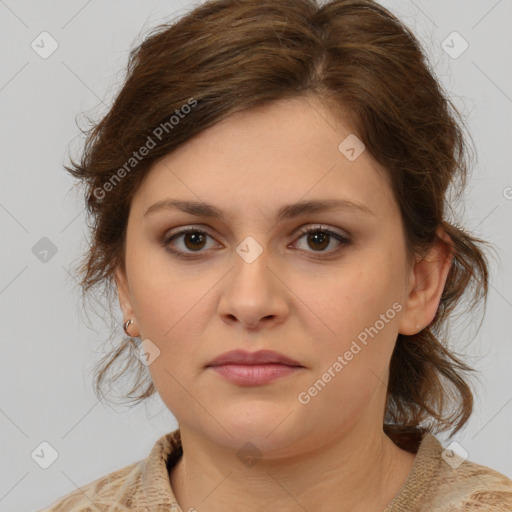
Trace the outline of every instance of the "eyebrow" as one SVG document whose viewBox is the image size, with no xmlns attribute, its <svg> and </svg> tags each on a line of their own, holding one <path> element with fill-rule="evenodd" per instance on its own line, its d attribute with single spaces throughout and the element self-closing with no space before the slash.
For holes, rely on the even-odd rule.
<svg viewBox="0 0 512 512">
<path fill-rule="evenodd" d="M 319 200 L 303 201 L 282 206 L 278 211 L 276 217 L 277 221 L 281 221 L 298 217 L 302 215 L 330 211 L 348 211 L 362 213 L 375 216 L 375 213 L 367 206 L 361 203 L 343 199 L 328 199 L 324 200 Z M 154 212 L 170 210 L 178 210 L 196 216 L 214 218 L 225 222 L 228 220 L 226 214 L 213 205 L 208 203 L 174 199 L 166 199 L 157 202 L 150 206 L 145 212 L 144 217 Z"/>
</svg>

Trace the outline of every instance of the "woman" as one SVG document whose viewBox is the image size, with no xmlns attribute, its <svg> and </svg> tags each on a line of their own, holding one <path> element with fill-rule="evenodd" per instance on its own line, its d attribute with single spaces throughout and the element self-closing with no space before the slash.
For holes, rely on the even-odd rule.
<svg viewBox="0 0 512 512">
<path fill-rule="evenodd" d="M 126 354 L 138 374 L 128 397 L 141 401 L 157 392 L 177 420 L 180 428 L 160 438 L 147 458 L 101 478 L 64 497 L 46 510 L 186 510 L 385 511 L 512 510 L 512 480 L 443 448 L 434 433 L 460 431 L 472 413 L 473 396 L 466 378 L 471 369 L 447 348 L 446 322 L 456 305 L 469 294 L 473 307 L 487 296 L 488 264 L 478 240 L 449 220 L 448 185 L 462 193 L 467 170 L 465 141 L 455 111 L 431 72 L 416 38 L 389 11 L 369 0 L 334 0 L 321 6 L 313 0 L 216 0 L 206 2 L 173 24 L 159 27 L 131 54 L 127 78 L 108 115 L 90 132 L 81 161 L 66 168 L 86 186 L 86 200 L 92 219 L 92 243 L 81 268 L 84 293 L 101 286 L 117 292 L 127 338 L 98 368 L 96 388 L 99 394 L 114 363 Z"/>
</svg>

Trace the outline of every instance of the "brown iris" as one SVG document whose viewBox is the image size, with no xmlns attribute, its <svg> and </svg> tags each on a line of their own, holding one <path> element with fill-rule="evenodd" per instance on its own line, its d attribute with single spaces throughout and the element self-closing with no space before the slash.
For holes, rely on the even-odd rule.
<svg viewBox="0 0 512 512">
<path fill-rule="evenodd" d="M 206 240 L 205 234 L 197 232 L 184 233 L 184 242 L 186 247 L 190 250 L 199 250 L 203 248 Z"/>
<path fill-rule="evenodd" d="M 313 242 L 313 244 L 319 244 L 322 246 L 321 247 L 317 245 L 316 249 L 323 249 L 328 246 L 329 239 L 330 235 L 327 234 L 320 231 L 316 232 L 308 233 L 307 238 L 308 244 L 310 244 L 310 247 L 314 248 L 316 248 L 309 243 Z"/>
</svg>

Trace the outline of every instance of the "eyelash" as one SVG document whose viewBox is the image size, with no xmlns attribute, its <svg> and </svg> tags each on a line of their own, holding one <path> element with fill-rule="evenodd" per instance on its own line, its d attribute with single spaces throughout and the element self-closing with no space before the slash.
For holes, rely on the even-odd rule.
<svg viewBox="0 0 512 512">
<path fill-rule="evenodd" d="M 177 238 L 188 233 L 197 233 L 211 237 L 207 232 L 197 228 L 192 227 L 188 227 L 177 232 L 166 235 L 162 241 L 161 245 L 178 257 L 185 259 L 192 259 L 203 256 L 204 250 L 188 252 L 171 248 L 170 243 Z M 322 226 L 303 228 L 298 234 L 297 240 L 310 233 L 323 233 L 337 240 L 340 244 L 337 248 L 329 251 L 305 251 L 320 254 L 326 254 L 331 255 L 336 254 L 343 248 L 351 244 L 351 240 L 349 238 Z"/>
</svg>

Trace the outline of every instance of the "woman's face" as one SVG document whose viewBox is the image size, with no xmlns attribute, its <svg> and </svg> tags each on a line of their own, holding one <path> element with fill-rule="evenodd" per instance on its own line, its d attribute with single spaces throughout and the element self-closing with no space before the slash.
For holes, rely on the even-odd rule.
<svg viewBox="0 0 512 512">
<path fill-rule="evenodd" d="M 134 197 L 128 221 L 126 248 L 126 274 L 117 272 L 120 300 L 125 316 L 136 321 L 129 331 L 139 331 L 149 357 L 149 371 L 159 394 L 180 425 L 228 447 L 240 447 L 248 441 L 276 456 L 317 447 L 354 428 L 382 427 L 388 366 L 398 333 L 413 329 L 406 313 L 411 269 L 407 265 L 402 221 L 384 171 L 351 134 L 350 127 L 335 121 L 318 101 L 294 99 L 277 102 L 263 108 L 239 112 L 208 129 L 154 165 Z M 253 352 L 265 349 L 283 354 L 303 366 L 269 382 L 248 384 L 233 381 L 207 365 L 217 356 L 235 349 Z M 223 216 L 214 216 L 205 207 L 193 214 L 190 207 L 154 207 L 163 200 L 209 204 Z M 327 201 L 347 201 L 345 206 L 302 208 L 291 205 Z M 194 233 L 179 235 L 179 231 L 193 227 Z M 317 233 L 303 234 L 307 228 L 317 228 Z"/>
</svg>

